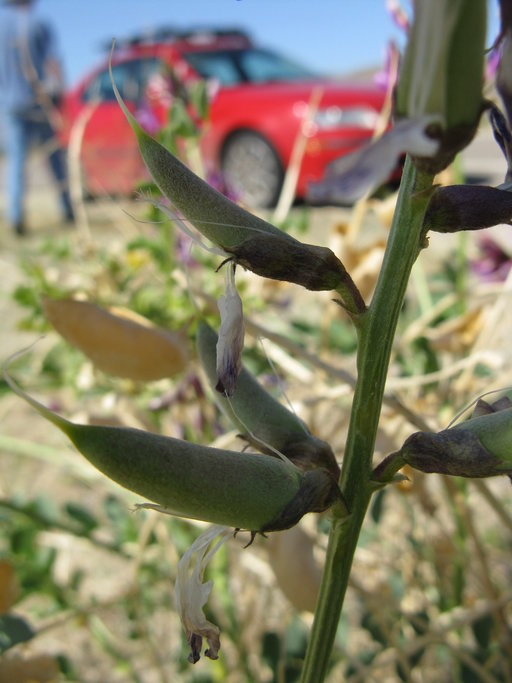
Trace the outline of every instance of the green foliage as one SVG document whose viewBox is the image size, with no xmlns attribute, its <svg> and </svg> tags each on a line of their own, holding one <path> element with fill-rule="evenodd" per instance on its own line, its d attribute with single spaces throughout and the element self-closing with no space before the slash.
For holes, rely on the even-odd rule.
<svg viewBox="0 0 512 683">
<path fill-rule="evenodd" d="M 0 615 L 0 655 L 10 648 L 16 645 L 30 640 L 35 635 L 33 630 L 26 620 L 18 616 L 6 614 L 7 615 Z"/>
<path fill-rule="evenodd" d="M 301 620 L 296 617 L 289 625 L 282 636 L 275 632 L 266 632 L 263 637 L 262 646 L 262 657 L 271 670 L 273 675 L 272 683 L 296 683 L 299 679 L 307 644 L 307 630 Z"/>
</svg>

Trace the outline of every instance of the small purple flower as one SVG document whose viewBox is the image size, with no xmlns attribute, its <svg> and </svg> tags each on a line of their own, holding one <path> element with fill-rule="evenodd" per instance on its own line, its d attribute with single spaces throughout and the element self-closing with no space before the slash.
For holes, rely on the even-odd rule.
<svg viewBox="0 0 512 683">
<path fill-rule="evenodd" d="M 227 183 L 223 174 L 217 170 L 213 169 L 206 172 L 206 182 L 233 202 L 237 202 L 240 198 L 240 193 L 238 193 Z"/>
<path fill-rule="evenodd" d="M 494 239 L 489 236 L 481 237 L 479 245 L 481 256 L 471 264 L 473 272 L 485 281 L 504 281 L 507 277 L 512 267 L 512 248 L 507 251 Z"/>
<path fill-rule="evenodd" d="M 389 41 L 386 48 L 385 61 L 382 70 L 376 73 L 373 78 L 375 85 L 385 91 L 392 90 L 396 86 L 398 75 L 400 60 L 400 53 L 398 47 L 394 41 Z"/>
<path fill-rule="evenodd" d="M 196 268 L 199 264 L 192 254 L 192 246 L 195 244 L 191 237 L 181 231 L 176 231 L 175 236 L 175 249 L 176 255 L 180 263 L 184 265 L 188 268 Z"/>
<path fill-rule="evenodd" d="M 161 125 L 155 113 L 149 104 L 145 102 L 135 111 L 135 117 L 144 130 L 150 135 L 154 136 L 160 131 Z"/>
<path fill-rule="evenodd" d="M 492 81 L 496 76 L 500 60 L 500 51 L 499 47 L 495 46 L 490 51 L 487 56 L 485 70 L 485 77 L 487 81 Z"/>
<path fill-rule="evenodd" d="M 397 27 L 408 33 L 410 28 L 410 23 L 409 18 L 407 14 L 401 5 L 400 0 L 386 0 L 386 8 L 392 19 Z"/>
</svg>

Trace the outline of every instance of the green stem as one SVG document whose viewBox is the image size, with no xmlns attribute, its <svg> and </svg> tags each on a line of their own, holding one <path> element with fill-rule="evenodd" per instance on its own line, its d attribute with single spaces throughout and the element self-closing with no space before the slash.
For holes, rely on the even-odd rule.
<svg viewBox="0 0 512 683">
<path fill-rule="evenodd" d="M 351 513 L 346 519 L 333 518 L 322 583 L 317 604 L 312 632 L 302 672 L 301 683 L 321 683 L 325 678 L 355 551 L 367 508 L 374 488 L 371 483 L 372 459 L 394 335 L 412 267 L 421 249 L 423 215 L 430 195 L 428 191 L 432 184 L 432 176 L 418 173 L 408 158 L 405 165 L 396 209 L 378 282 L 371 305 L 359 320 L 358 375 L 340 481 L 340 486 Z"/>
</svg>

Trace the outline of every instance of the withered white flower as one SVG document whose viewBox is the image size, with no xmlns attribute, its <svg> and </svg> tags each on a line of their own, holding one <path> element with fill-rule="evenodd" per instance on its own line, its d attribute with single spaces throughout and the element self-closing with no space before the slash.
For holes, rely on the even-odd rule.
<svg viewBox="0 0 512 683">
<path fill-rule="evenodd" d="M 175 587 L 175 604 L 186 633 L 191 652 L 188 658 L 191 663 L 196 663 L 200 658 L 203 638 L 207 638 L 208 646 L 204 654 L 211 659 L 217 659 L 220 646 L 220 631 L 218 627 L 207 620 L 203 612 L 203 608 L 207 601 L 212 589 L 213 581 L 202 583 L 204 572 L 208 563 L 221 546 L 235 534 L 233 530 L 221 525 L 213 525 L 208 528 L 189 548 L 178 563 L 177 576 Z M 218 538 L 216 543 L 210 549 L 211 543 Z"/>
<path fill-rule="evenodd" d="M 432 157 L 438 152 L 439 142 L 429 137 L 425 131 L 428 125 L 436 121 L 438 117 L 426 116 L 418 119 L 404 119 L 397 122 L 394 128 L 372 143 L 363 148 L 332 163 L 324 180 L 310 185 L 308 196 L 312 201 L 331 201 L 350 204 L 372 191 L 387 180 L 397 165 L 401 155 L 405 153 L 420 157 Z"/>
<path fill-rule="evenodd" d="M 216 387 L 217 391 L 231 397 L 235 391 L 236 381 L 243 365 L 241 360 L 244 340 L 244 330 L 242 302 L 235 285 L 235 274 L 236 264 L 231 261 L 227 264 L 225 277 L 226 287 L 225 294 L 219 298 L 218 304 L 221 320 L 216 350 L 217 354 L 216 368 L 218 381 Z"/>
</svg>

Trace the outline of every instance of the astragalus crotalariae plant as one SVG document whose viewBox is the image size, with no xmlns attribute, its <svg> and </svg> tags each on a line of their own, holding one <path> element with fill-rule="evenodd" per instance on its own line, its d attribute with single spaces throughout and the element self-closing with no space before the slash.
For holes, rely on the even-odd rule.
<svg viewBox="0 0 512 683">
<path fill-rule="evenodd" d="M 260 455 L 233 453 L 133 430 L 77 425 L 55 415 L 27 395 L 6 375 L 14 390 L 61 430 L 97 468 L 122 485 L 146 497 L 161 511 L 217 524 L 193 545 L 180 564 L 175 600 L 191 647 L 190 661 L 195 662 L 201 654 L 203 637 L 209 642 L 205 655 L 216 659 L 220 645 L 219 630 L 201 612 L 212 586 L 202 582 L 205 565 L 217 546 L 230 537 L 229 527 L 264 534 L 294 526 L 305 513 L 330 510 L 331 528 L 321 587 L 302 675 L 302 683 L 321 683 L 325 678 L 359 536 L 372 495 L 395 481 L 404 464 L 422 471 L 476 478 L 512 474 L 512 416 L 510 408 L 489 406 L 481 415 L 438 434 L 419 432 L 410 436 L 400 449 L 375 466 L 373 456 L 393 342 L 412 267 L 422 249 L 428 248 L 428 231 L 453 232 L 512 221 L 510 194 L 503 188 L 473 187 L 436 187 L 433 180 L 471 140 L 489 103 L 482 96 L 487 9 L 485 0 L 418 0 L 396 88 L 393 128 L 368 148 L 343 162 L 321 188 L 324 195 L 353 200 L 385 179 L 392 160 L 407 152 L 395 213 L 373 299 L 365 301 L 344 265 L 330 249 L 301 242 L 236 205 L 210 187 L 142 129 L 123 103 L 114 85 L 115 94 L 135 134 L 144 161 L 166 200 L 158 205 L 183 229 L 190 231 L 190 223 L 208 243 L 201 243 L 225 262 L 226 292 L 219 302 L 220 320 L 219 335 L 201 319 L 197 327 L 197 353 L 224 412 Z M 346 444 L 340 468 L 330 445 L 316 438 L 302 421 L 268 395 L 242 365 L 243 311 L 235 280 L 236 268 L 245 268 L 262 277 L 288 282 L 311 291 L 330 291 L 357 330 L 357 377 Z M 494 106 L 493 119 L 497 138 L 507 156 L 511 149 L 510 121 Z M 501 38 L 505 44 L 504 59 L 508 60 L 511 28 L 504 10 Z M 506 60 L 499 74 L 508 115 L 509 96 Z"/>
</svg>

